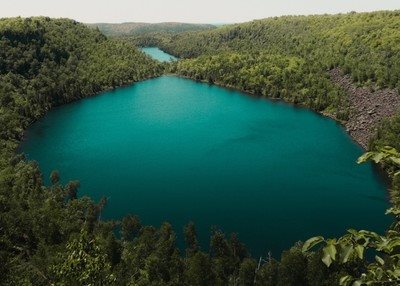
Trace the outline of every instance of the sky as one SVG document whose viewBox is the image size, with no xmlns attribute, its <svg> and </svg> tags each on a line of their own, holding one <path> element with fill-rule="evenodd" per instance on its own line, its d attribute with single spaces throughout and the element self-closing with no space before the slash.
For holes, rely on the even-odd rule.
<svg viewBox="0 0 400 286">
<path fill-rule="evenodd" d="M 34 16 L 64 17 L 87 23 L 104 22 L 112 23 L 131 22 L 163 22 L 167 21 L 197 23 L 237 23 L 274 16 L 289 15 L 330 14 L 354 11 L 360 12 L 367 11 L 400 9 L 400 0 L 0 0 L 5 2 L 0 9 L 0 17 L 7 17 L 20 16 L 25 17 Z"/>
</svg>

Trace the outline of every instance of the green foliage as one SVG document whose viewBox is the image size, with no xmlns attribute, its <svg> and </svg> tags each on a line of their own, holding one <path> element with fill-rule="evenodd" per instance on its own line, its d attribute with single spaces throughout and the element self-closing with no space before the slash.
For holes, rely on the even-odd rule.
<svg viewBox="0 0 400 286">
<path fill-rule="evenodd" d="M 178 62 L 172 71 L 191 78 L 234 88 L 261 96 L 276 98 L 303 105 L 333 116 L 337 119 L 347 121 L 350 112 L 348 98 L 344 92 L 330 80 L 327 71 L 338 66 L 345 74 L 350 74 L 356 84 L 369 86 L 373 82 L 379 87 L 400 88 L 400 36 L 399 32 L 400 22 L 400 11 L 390 12 L 356 13 L 333 15 L 311 16 L 289 16 L 264 19 L 241 24 L 229 25 L 208 31 L 182 33 L 172 36 L 152 35 L 148 34 L 141 38 L 146 42 L 152 42 L 168 52 L 180 58 L 188 58 L 189 60 Z"/>
<path fill-rule="evenodd" d="M 238 285 L 249 286 L 254 285 L 256 270 L 257 264 L 253 259 L 245 258 L 241 264 L 240 266 L 239 273 L 239 279 Z"/>
<path fill-rule="evenodd" d="M 386 119 L 380 124 L 376 135 L 371 142 L 370 147 L 371 150 L 378 149 L 384 146 L 391 146 L 400 151 L 400 139 L 399 141 L 400 133 L 400 113 L 395 116 Z"/>
<path fill-rule="evenodd" d="M 206 54 L 214 54 L 225 51 L 235 51 L 243 53 L 263 51 L 272 54 L 281 54 L 289 56 L 296 56 L 306 60 L 308 65 L 313 65 L 321 71 L 337 66 L 342 67 L 346 72 L 351 74 L 354 80 L 363 84 L 369 81 L 377 82 L 379 86 L 399 87 L 400 71 L 400 37 L 399 33 L 400 21 L 400 11 L 384 12 L 359 13 L 313 16 L 290 16 L 269 18 L 241 24 L 224 26 L 214 30 L 179 34 L 172 38 L 163 40 L 161 48 L 179 57 L 190 58 Z"/>
<path fill-rule="evenodd" d="M 389 146 L 385 146 L 377 149 L 377 151 L 371 151 L 366 153 L 359 158 L 357 162 L 359 163 L 363 163 L 369 160 L 371 160 L 375 162 L 376 163 L 383 163 L 387 165 L 385 166 L 391 167 L 389 173 L 395 178 L 399 176 L 400 176 L 400 153 L 394 148 Z"/>
<path fill-rule="evenodd" d="M 270 286 L 277 285 L 278 283 L 278 275 L 279 267 L 280 263 L 274 259 L 270 259 L 269 261 L 265 263 L 257 270 L 256 274 L 255 285 L 259 286 L 263 285 L 264 286 Z"/>
<path fill-rule="evenodd" d="M 197 239 L 197 235 L 194 223 L 190 221 L 184 228 L 184 235 L 186 247 L 186 253 L 187 257 L 191 257 L 199 251 L 199 244 Z"/>
<path fill-rule="evenodd" d="M 388 230 L 387 236 L 381 236 L 373 232 L 361 230 L 362 231 L 351 230 L 344 236 L 337 239 L 331 239 L 324 241 L 323 253 L 324 253 L 322 260 L 329 268 L 331 265 L 332 261 L 336 261 L 340 264 L 348 264 L 356 260 L 360 261 L 364 260 L 364 254 L 367 249 L 372 250 L 376 253 L 375 257 L 375 261 L 367 265 L 365 270 L 362 271 L 361 275 L 356 276 L 348 275 L 341 277 L 340 281 L 340 285 L 373 285 L 380 283 L 390 285 L 390 283 L 400 283 L 400 264 L 398 252 L 400 245 L 398 229 Z M 303 247 L 303 251 L 308 251 L 308 247 Z"/>
<path fill-rule="evenodd" d="M 399 254 L 400 244 L 400 210 L 398 200 L 393 200 L 394 206 L 387 211 L 387 214 L 391 214 L 395 216 L 396 220 L 387 233 L 383 236 L 371 231 L 362 230 L 358 231 L 350 229 L 347 234 L 337 239 L 330 239 L 326 240 L 322 237 L 317 237 L 311 238 L 304 243 L 302 249 L 304 253 L 323 242 L 323 246 L 322 251 L 323 253 L 322 260 L 327 267 L 331 267 L 332 262 L 336 261 L 339 265 L 347 265 L 356 261 L 365 263 L 365 253 L 367 250 L 375 252 L 375 261 L 361 268 L 363 270 L 355 275 L 345 275 L 340 278 L 340 285 L 395 285 L 400 283 L 400 258 Z M 362 163 L 371 160 L 377 163 L 385 163 L 394 164 L 398 171 L 391 174 L 395 177 L 400 174 L 398 170 L 400 167 L 399 153 L 396 149 L 389 146 L 385 146 L 375 151 L 367 152 L 358 159 L 358 163 Z M 398 198 L 399 194 L 399 188 L 395 184 L 392 193 L 393 198 Z"/>
<path fill-rule="evenodd" d="M 177 62 L 173 68 L 178 74 L 198 80 L 234 88 L 250 93 L 263 96 L 283 99 L 287 101 L 307 106 L 319 111 L 322 111 L 329 108 L 336 110 L 340 107 L 343 107 L 342 100 L 344 93 L 335 85 L 330 80 L 326 74 L 314 69 L 306 61 L 301 58 L 293 56 L 286 56 L 264 52 L 250 53 L 244 52 L 240 53 L 236 52 L 221 52 L 214 56 L 201 56 L 192 60 L 185 60 Z"/>
<path fill-rule="evenodd" d="M 209 30 L 215 28 L 215 26 L 210 24 L 202 24 L 180 23 L 173 22 L 155 23 L 128 22 L 128 23 L 115 24 L 103 23 L 88 24 L 89 27 L 97 28 L 103 33 L 108 36 L 135 36 L 145 34 L 161 33 L 166 34 L 175 34 L 184 32 L 195 31 Z"/>
<path fill-rule="evenodd" d="M 103 281 L 107 284 L 112 275 L 108 266 L 119 260 L 115 256 L 119 244 L 113 242 L 110 229 L 105 233 L 93 235 L 100 228 L 105 228 L 106 223 L 99 225 L 99 217 L 106 200 L 96 204 L 87 198 L 78 199 L 79 181 L 73 181 L 64 186 L 60 185 L 60 176 L 57 171 L 51 174 L 51 187 L 44 187 L 37 163 L 24 161 L 23 156 L 14 154 L 26 126 L 44 114 L 53 106 L 89 96 L 106 89 L 159 75 L 163 68 L 157 63 L 126 42 L 108 40 L 100 33 L 72 20 L 39 17 L 37 18 L 20 18 L 0 19 L 0 206 L 0 284 L 9 285 L 47 285 L 53 282 L 68 284 L 94 284 Z M 102 249 L 98 245 L 108 245 L 108 250 Z M 84 227 L 88 233 L 79 233 Z M 82 251 L 74 252 L 79 247 Z"/>
<path fill-rule="evenodd" d="M 206 253 L 198 252 L 192 256 L 185 262 L 185 266 L 184 277 L 185 285 L 202 286 L 214 285 L 214 271 L 213 273 L 211 258 Z"/>
<path fill-rule="evenodd" d="M 115 283 L 115 276 L 110 271 L 111 267 L 104 252 L 100 248 L 97 244 L 96 238 L 90 237 L 86 230 L 82 229 L 80 233 L 79 237 L 75 238 L 66 245 L 66 253 L 61 256 L 60 263 L 53 266 L 51 269 L 55 274 L 57 284 L 62 285 L 110 285 Z"/>
<path fill-rule="evenodd" d="M 289 251 L 284 251 L 282 255 L 281 262 L 279 267 L 278 276 L 278 281 L 277 285 L 282 286 L 297 286 L 306 285 L 306 278 L 305 274 L 307 269 L 307 259 L 302 253 L 299 248 L 295 246 Z"/>
<path fill-rule="evenodd" d="M 137 237 L 142 227 L 140 221 L 140 219 L 136 216 L 131 215 L 127 215 L 122 219 L 121 226 L 121 236 L 122 240 L 129 241 L 133 241 L 134 238 Z"/>
</svg>

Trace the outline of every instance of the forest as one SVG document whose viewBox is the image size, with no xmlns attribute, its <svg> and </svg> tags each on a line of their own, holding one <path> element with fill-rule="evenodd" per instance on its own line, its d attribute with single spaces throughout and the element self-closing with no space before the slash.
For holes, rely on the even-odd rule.
<svg viewBox="0 0 400 286">
<path fill-rule="evenodd" d="M 387 87 L 400 90 L 400 65 L 399 38 L 400 12 L 394 12 L 354 13 L 339 15 L 307 16 L 291 16 L 270 18 L 237 25 L 229 25 L 209 31 L 181 33 L 170 37 L 161 38 L 157 36 L 154 40 L 165 51 L 186 60 L 178 62 L 173 71 L 179 74 L 193 78 L 217 83 L 221 85 L 231 86 L 247 92 L 285 99 L 286 101 L 298 103 L 332 115 L 338 119 L 346 119 L 349 107 L 343 92 L 330 82 L 327 71 L 339 66 L 344 74 L 350 74 L 356 84 L 368 86 L 375 85 L 379 88 Z M 282 71 L 279 67 L 282 60 L 288 57 L 298 62 L 298 68 L 293 70 L 298 74 Z M 271 91 L 270 82 L 278 83 Z M 263 55 L 270 57 L 267 61 Z"/>
<path fill-rule="evenodd" d="M 196 31 L 208 30 L 216 28 L 215 26 L 210 24 L 202 24 L 180 23 L 173 22 L 157 23 L 146 23 L 133 22 L 129 23 L 113 24 L 106 23 L 102 23 L 86 24 L 90 27 L 94 28 L 98 28 L 104 35 L 112 37 L 127 36 L 137 36 L 145 34 L 147 35 L 156 33 L 167 34 L 176 34 L 185 32 Z"/>
<path fill-rule="evenodd" d="M 96 30 L 69 19 L 31 18 L 0 19 L 0 262 L 0 285 L 286 285 L 395 285 L 400 279 L 400 227 L 399 189 L 400 165 L 400 116 L 389 118 L 382 123 L 370 145 L 370 151 L 360 158 L 359 163 L 371 160 L 384 166 L 393 180 L 391 191 L 392 207 L 387 213 L 394 217 L 394 222 L 384 235 L 364 230 L 350 230 L 344 236 L 334 239 L 316 237 L 296 244 L 278 257 L 252 257 L 236 234 L 225 234 L 217 228 L 210 229 L 209 249 L 200 249 L 195 225 L 189 221 L 183 230 L 175 230 L 167 221 L 159 227 L 144 225 L 135 214 L 129 214 L 119 221 L 101 220 L 101 212 L 107 205 L 106 197 L 97 202 L 79 194 L 79 180 L 63 185 L 56 170 L 50 176 L 51 185 L 46 187 L 37 163 L 26 160 L 17 150 L 25 128 L 55 106 L 90 96 L 112 88 L 172 72 L 195 79 L 232 87 L 252 93 L 282 99 L 333 114 L 340 120 L 346 120 L 349 111 L 345 93 L 328 79 L 327 70 L 339 66 L 360 85 L 375 83 L 380 87 L 399 88 L 400 12 L 379 12 L 374 13 L 324 16 L 272 18 L 205 31 L 170 34 L 144 35 L 166 51 L 185 59 L 167 66 L 157 63 L 133 46 L 134 38 L 108 38 Z M 185 249 L 178 248 L 176 241 L 177 231 L 185 237 Z"/>
</svg>

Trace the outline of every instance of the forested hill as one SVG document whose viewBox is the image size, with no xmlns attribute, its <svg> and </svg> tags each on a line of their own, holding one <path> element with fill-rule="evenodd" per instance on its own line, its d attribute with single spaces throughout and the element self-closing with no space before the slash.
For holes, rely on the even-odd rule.
<svg viewBox="0 0 400 286">
<path fill-rule="evenodd" d="M 162 49 L 181 58 L 195 59 L 178 62 L 173 71 L 182 75 L 240 89 L 255 94 L 282 99 L 307 106 L 346 122 L 350 121 L 348 128 L 358 142 L 366 147 L 378 124 L 386 117 L 394 115 L 389 102 L 384 98 L 385 92 L 376 93 L 372 91 L 389 88 L 393 98 L 397 98 L 400 87 L 400 11 L 384 12 L 355 13 L 332 15 L 274 17 L 241 24 L 224 26 L 210 31 L 183 33 L 169 37 L 155 39 Z M 334 69 L 343 75 L 349 75 L 354 87 L 345 86 L 347 81 L 333 76 L 329 71 Z M 358 116 L 349 111 L 362 108 L 364 113 Z M 397 110 L 400 101 L 391 101 Z M 353 97 L 343 91 L 356 91 Z M 361 106 L 352 106 L 359 102 L 369 103 Z M 365 90 L 356 90 L 357 86 L 367 87 Z M 391 139 L 391 145 L 397 144 Z"/>
<path fill-rule="evenodd" d="M 177 35 L 170 41 L 163 42 L 163 48 L 167 51 L 184 59 L 206 54 L 213 54 L 217 51 L 257 52 L 262 51 L 272 54 L 281 54 L 300 57 L 309 61 L 316 61 L 325 68 L 340 66 L 352 74 L 354 79 L 364 83 L 369 80 L 376 81 L 379 86 L 400 87 L 400 11 L 390 12 L 356 13 L 333 15 L 311 16 L 292 16 L 269 18 L 242 24 L 225 26 L 214 30 L 195 33 L 186 33 Z"/>
<path fill-rule="evenodd" d="M 164 43 L 164 48 L 176 55 L 186 58 L 215 53 L 215 51 L 228 51 L 232 50 L 246 52 L 263 50 L 272 53 L 279 53 L 288 55 L 301 56 L 308 59 L 320 60 L 328 67 L 339 64 L 351 70 L 355 63 L 359 73 L 355 73 L 355 78 L 362 80 L 375 77 L 385 83 L 396 86 L 396 80 L 400 77 L 385 74 L 380 67 L 390 62 L 388 67 L 399 73 L 398 53 L 400 49 L 399 37 L 400 11 L 388 12 L 355 13 L 332 15 L 300 16 L 289 16 L 269 18 L 236 25 L 227 25 L 213 30 L 194 33 L 185 33 L 174 36 L 173 41 Z M 384 75 L 390 78 L 379 78 Z"/>
<path fill-rule="evenodd" d="M 0 20 L 0 95 L 2 110 L 0 117 L 1 139 L 5 140 L 18 138 L 21 131 L 28 123 L 42 115 L 54 105 L 64 103 L 97 93 L 103 90 L 155 76 L 160 74 L 162 69 L 157 63 L 128 43 L 114 40 L 109 40 L 99 32 L 88 28 L 84 25 L 71 20 L 63 19 L 35 18 L 12 18 Z"/>
<path fill-rule="evenodd" d="M 207 30 L 214 29 L 216 26 L 209 24 L 202 24 L 180 23 L 173 22 L 155 23 L 128 22 L 128 23 L 115 24 L 107 23 L 102 23 L 88 24 L 88 26 L 93 27 L 98 27 L 101 32 L 108 36 L 137 36 L 142 34 L 151 33 L 162 33 L 175 34 L 184 32 L 195 31 Z"/>
<path fill-rule="evenodd" d="M 66 243 L 74 235 L 78 235 L 85 222 L 96 213 L 96 205 L 88 199 L 70 201 L 68 198 L 76 198 L 77 182 L 70 183 L 65 188 L 59 185 L 49 188 L 44 186 L 37 164 L 25 161 L 23 157 L 15 152 L 24 130 L 28 124 L 37 119 L 53 106 L 89 96 L 107 89 L 160 75 L 163 67 L 128 43 L 115 40 L 109 40 L 98 31 L 89 28 L 72 20 L 40 17 L 36 18 L 16 18 L 0 19 L 0 285 L 48 285 L 57 282 L 54 276 L 57 270 L 49 268 L 64 260 L 61 255 L 67 250 Z M 65 272 L 60 267 L 60 277 L 64 277 Z M 53 182 L 58 182 L 57 176 L 53 175 Z M 97 267 L 101 267 L 100 260 Z"/>
</svg>

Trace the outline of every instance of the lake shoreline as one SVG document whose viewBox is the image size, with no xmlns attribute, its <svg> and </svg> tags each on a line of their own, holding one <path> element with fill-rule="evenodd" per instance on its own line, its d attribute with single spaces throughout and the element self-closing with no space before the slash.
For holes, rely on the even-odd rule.
<svg viewBox="0 0 400 286">
<path fill-rule="evenodd" d="M 321 111 L 321 112 L 313 109 L 303 104 L 289 102 L 283 99 L 279 98 L 272 98 L 252 93 L 248 91 L 244 91 L 239 89 L 232 86 L 228 86 L 218 82 L 211 83 L 206 80 L 198 80 L 190 77 L 177 74 L 173 73 L 167 73 L 163 75 L 170 76 L 175 76 L 187 79 L 194 80 L 194 81 L 217 86 L 240 92 L 252 97 L 267 99 L 267 100 L 281 102 L 285 103 L 297 108 L 303 108 L 312 111 L 320 116 L 334 120 L 337 124 L 341 125 L 352 140 L 353 142 L 365 151 L 367 151 L 367 146 L 365 146 L 359 142 L 358 138 L 348 131 L 345 121 L 339 119 L 333 114 Z"/>
<path fill-rule="evenodd" d="M 79 98 L 74 99 L 70 101 L 57 104 L 54 105 L 49 108 L 47 108 L 43 114 L 27 123 L 27 124 L 21 132 L 18 137 L 18 146 L 16 150 L 18 151 L 19 146 L 22 142 L 26 140 L 26 131 L 29 127 L 30 126 L 42 118 L 50 111 L 58 107 L 64 106 L 65 105 L 74 103 L 84 99 L 95 97 L 102 95 L 104 93 L 115 90 L 120 88 L 127 87 L 134 85 L 134 84 L 148 80 L 154 79 L 164 75 L 165 74 L 162 74 L 158 76 L 152 76 L 142 80 L 134 81 L 117 86 L 111 87 L 107 87 L 97 92 L 92 93 L 86 95 Z"/>
<path fill-rule="evenodd" d="M 206 80 L 201 80 L 195 79 L 191 77 L 178 74 L 174 73 L 164 73 L 158 76 L 153 76 L 145 79 L 124 84 L 117 86 L 112 87 L 108 87 L 102 90 L 83 97 L 68 102 L 62 103 L 55 105 L 50 108 L 42 115 L 38 118 L 28 123 L 22 132 L 19 137 L 19 144 L 26 139 L 25 134 L 26 129 L 31 125 L 42 118 L 49 110 L 87 98 L 89 98 L 101 95 L 103 93 L 125 87 L 128 87 L 137 83 L 153 79 L 164 76 L 174 76 L 191 80 L 228 89 L 240 92 L 252 97 L 266 99 L 272 101 L 282 102 L 290 105 L 297 108 L 304 108 L 309 110 L 325 118 L 329 118 L 333 120 L 344 128 L 346 132 L 355 143 L 365 151 L 368 151 L 368 146 L 362 142 L 355 132 L 351 132 L 353 124 L 349 125 L 348 121 L 344 121 L 339 119 L 333 114 L 321 111 L 315 110 L 303 104 L 290 102 L 280 98 L 275 98 L 267 97 L 260 95 L 252 93 L 248 91 L 241 90 L 233 86 L 225 85 L 223 83 L 215 82 L 211 83 Z"/>
<path fill-rule="evenodd" d="M 171 75 L 167 75 L 138 83 L 106 93 L 99 98 L 52 111 L 27 132 L 28 139 L 22 146 L 29 160 L 37 160 L 45 178 L 56 168 L 65 181 L 78 178 L 82 184 L 80 193 L 97 199 L 101 196 L 112 197 L 112 204 L 103 215 L 107 219 L 119 219 L 129 212 L 139 215 L 146 224 L 155 225 L 167 220 L 180 230 L 187 221 L 192 220 L 198 225 L 202 243 L 206 244 L 210 220 L 228 232 L 237 231 L 253 253 L 263 253 L 269 250 L 276 254 L 294 243 L 288 234 L 276 231 L 276 236 L 271 236 L 267 229 L 278 229 L 281 221 L 296 226 L 296 219 L 289 212 L 279 212 L 279 202 L 284 202 L 290 209 L 297 208 L 305 215 L 300 221 L 307 221 L 307 212 L 319 213 L 321 206 L 328 211 L 325 218 L 333 225 L 331 230 L 324 230 L 324 223 L 317 221 L 290 233 L 297 239 L 305 239 L 319 232 L 327 236 L 342 233 L 347 225 L 333 218 L 335 205 L 325 199 L 327 195 L 340 202 L 345 197 L 343 213 L 353 214 L 351 206 L 361 198 L 360 209 L 367 209 L 370 215 L 368 220 L 354 216 L 352 224 L 359 228 L 384 229 L 386 220 L 381 215 L 388 204 L 385 185 L 375 171 L 368 166 L 356 166 L 355 161 L 361 151 L 335 122 L 318 116 L 308 108 L 300 110 L 295 105 L 248 97 L 241 92 L 235 92 Z M 297 190 L 310 193 L 306 201 L 320 202 L 308 207 Z M 224 216 L 234 209 L 243 215 L 234 220 Z M 269 227 L 263 228 L 267 217 L 273 216 L 277 219 Z M 249 230 L 245 221 L 253 221 L 254 227 Z M 110 164 L 120 167 L 108 169 Z M 207 205 L 208 210 L 205 214 L 203 205 Z M 288 237 L 283 242 L 278 236 Z M 164 203 L 167 198 L 171 199 L 168 205 Z M 187 207 L 195 201 L 197 206 Z M 71 124 L 71 119 L 79 124 Z M 103 180 L 107 176 L 113 180 Z"/>
</svg>

